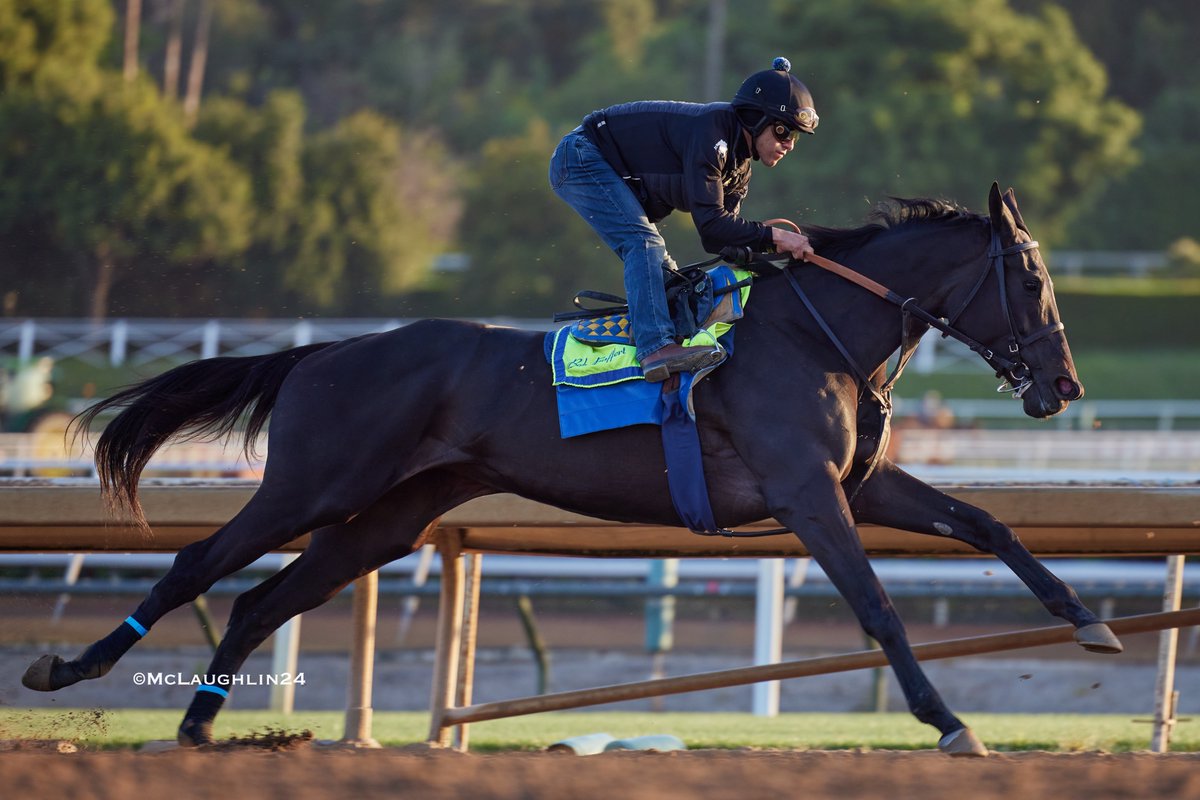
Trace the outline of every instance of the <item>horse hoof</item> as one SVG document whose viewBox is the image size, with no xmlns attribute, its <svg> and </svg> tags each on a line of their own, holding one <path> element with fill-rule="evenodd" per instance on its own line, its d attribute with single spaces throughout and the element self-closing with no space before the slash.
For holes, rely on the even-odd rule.
<svg viewBox="0 0 1200 800">
<path fill-rule="evenodd" d="M 47 654 L 40 657 L 28 667 L 21 679 L 22 684 L 29 689 L 44 692 L 51 692 L 62 687 L 54 685 L 52 678 L 55 668 L 64 663 L 60 656 Z"/>
<path fill-rule="evenodd" d="M 1106 654 L 1117 654 L 1123 652 L 1123 645 L 1106 624 L 1098 622 L 1078 628 L 1074 633 L 1074 637 L 1077 643 L 1090 652 Z"/>
<path fill-rule="evenodd" d="M 989 755 L 989 751 L 969 728 L 964 727 L 943 736 L 938 743 L 938 749 L 948 755 L 958 757 L 985 757 Z"/>
<path fill-rule="evenodd" d="M 212 723 L 185 719 L 178 730 L 177 735 L 177 742 L 182 747 L 200 747 L 213 744 L 214 740 L 212 736 Z"/>
</svg>

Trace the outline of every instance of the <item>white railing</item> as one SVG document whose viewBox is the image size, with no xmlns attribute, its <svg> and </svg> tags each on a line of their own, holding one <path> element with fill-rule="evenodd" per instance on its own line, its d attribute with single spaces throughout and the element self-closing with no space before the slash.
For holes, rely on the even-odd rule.
<svg viewBox="0 0 1200 800">
<path fill-rule="evenodd" d="M 1086 431 L 1096 428 L 1101 422 L 1122 422 L 1124 427 L 1148 428 L 1159 431 L 1170 431 L 1183 422 L 1188 427 L 1200 427 L 1200 400 L 1130 400 L 1122 399 L 1090 400 L 1086 398 L 1072 403 L 1049 423 L 1058 428 L 1073 428 Z M 922 418 L 933 421 L 946 414 L 956 425 L 968 426 L 991 421 L 1033 421 L 1025 415 L 1022 403 L 1007 396 L 987 399 L 939 399 L 929 404 L 919 398 L 895 397 L 895 415 L 898 420 L 906 418 Z"/>
<path fill-rule="evenodd" d="M 61 432 L 0 434 L 0 477 L 58 477 L 95 475 L 92 453 L 96 434 L 85 437 L 68 436 Z M 196 441 L 170 442 L 156 453 L 145 470 L 146 476 L 227 477 L 261 478 L 266 452 L 265 435 L 255 446 L 252 458 L 248 461 L 242 451 L 239 439 L 226 442 Z"/>
<path fill-rule="evenodd" d="M 1059 430 L 1023 431 L 974 429 L 962 430 L 911 429 L 894 431 L 894 460 L 903 465 L 952 465 L 958 467 L 994 467 L 1021 471 L 1049 469 L 1070 470 L 1127 470 L 1141 472 L 1193 473 L 1196 480 L 1200 481 L 1200 431 L 1067 431 Z"/>
<path fill-rule="evenodd" d="M 1044 471 L 1086 471 L 1093 476 L 1104 472 L 1108 478 L 1133 478 L 1155 473 L 1200 481 L 1200 431 L 1035 430 L 939 429 L 897 427 L 893 432 L 890 454 L 894 461 L 922 477 L 924 468 L 955 468 L 966 480 L 985 468 L 993 477 L 1007 472 L 1008 479 L 1019 480 Z M 19 477 L 94 476 L 91 454 L 94 435 L 82 441 L 72 441 L 60 433 L 0 434 L 0 476 Z M 144 473 L 149 477 L 178 476 L 260 478 L 267 451 L 266 436 L 257 441 L 251 461 L 247 461 L 237 440 L 226 442 L 170 442 L 154 455 Z"/>
<path fill-rule="evenodd" d="M 398 318 L 386 319 L 114 319 L 101 321 L 50 319 L 0 319 L 0 359 L 25 364 L 36 358 L 47 357 L 59 360 L 73 357 L 95 366 L 158 363 L 176 363 L 222 355 L 256 355 L 320 341 L 339 340 L 363 334 L 394 329 L 415 320 Z M 984 367 L 970 351 L 956 343 L 945 343 L 935 330 L 925 336 L 912 361 L 912 370 L 923 373 Z M 555 324 L 548 320 L 503 318 L 493 318 L 480 321 L 532 330 L 550 330 Z"/>
<path fill-rule="evenodd" d="M 0 358 L 22 363 L 46 356 L 54 359 L 75 358 L 94 365 L 136 365 L 162 361 L 181 363 L 185 361 L 222 355 L 257 355 L 321 341 L 339 340 L 363 334 L 394 329 L 414 320 L 395 319 L 113 319 L 96 322 L 76 319 L 0 319 Z M 544 325 L 535 320 L 493 319 L 487 322 L 540 330 Z M 543 328 L 548 329 L 552 326 L 547 320 Z"/>
</svg>

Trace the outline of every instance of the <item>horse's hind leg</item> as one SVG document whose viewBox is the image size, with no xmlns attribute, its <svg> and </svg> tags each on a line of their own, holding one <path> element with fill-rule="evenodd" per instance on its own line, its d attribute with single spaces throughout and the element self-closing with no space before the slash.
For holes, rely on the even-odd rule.
<svg viewBox="0 0 1200 800">
<path fill-rule="evenodd" d="M 284 570 L 238 598 L 230 614 L 229 625 L 205 676 L 209 684 L 198 689 L 178 731 L 179 742 L 188 747 L 212 742 L 212 725 L 244 661 L 266 638 L 288 619 L 325 603 L 355 579 L 410 553 L 426 528 L 444 511 L 486 491 L 449 476 L 432 473 L 409 480 L 392 490 L 389 494 L 347 523 L 316 530 L 306 550 Z"/>
<path fill-rule="evenodd" d="M 43 655 L 28 668 L 22 679 L 25 687 L 40 691 L 55 691 L 83 680 L 101 677 L 165 614 L 199 596 L 221 578 L 252 563 L 255 559 L 314 529 L 346 518 L 345 511 L 319 507 L 320 503 L 299 501 L 314 496 L 296 492 L 289 493 L 269 490 L 265 482 L 243 509 L 228 523 L 210 537 L 181 549 L 168 572 L 158 581 L 132 615 L 106 637 L 94 643 L 75 659 L 65 660 L 56 655 Z"/>
<path fill-rule="evenodd" d="M 1082 603 L 1074 590 L 1051 572 L 1030 553 L 1011 529 L 983 510 L 949 496 L 915 478 L 889 462 L 883 462 L 863 486 L 852 509 L 856 520 L 927 534 L 944 536 L 960 540 L 981 551 L 997 556 L 1025 583 L 1050 613 L 1074 625 L 1076 641 L 1088 651 L 1103 653 L 1120 653 L 1124 647 L 1106 625 Z"/>
</svg>

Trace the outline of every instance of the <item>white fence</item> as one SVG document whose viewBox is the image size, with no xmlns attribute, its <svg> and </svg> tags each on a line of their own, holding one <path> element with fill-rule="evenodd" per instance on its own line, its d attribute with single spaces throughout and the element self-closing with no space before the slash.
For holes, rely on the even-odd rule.
<svg viewBox="0 0 1200 800">
<path fill-rule="evenodd" d="M 984 430 L 935 430 L 915 429 L 896 431 L 895 460 L 902 465 L 947 465 L 1002 468 L 1018 470 L 1043 469 L 1114 469 L 1136 471 L 1193 472 L 1195 480 L 1200 480 L 1200 431 L 1092 431 L 1046 430 L 1038 431 Z"/>
<path fill-rule="evenodd" d="M 0 359 L 24 364 L 43 356 L 55 359 L 77 358 L 93 365 L 137 365 L 164 361 L 176 363 L 221 355 L 256 355 L 320 341 L 328 341 L 397 328 L 416 320 L 400 318 L 318 319 L 114 319 L 99 321 L 72 319 L 0 319 Z M 931 330 L 925 336 L 910 365 L 918 373 L 969 368 L 987 371 L 973 352 Z M 478 321 L 530 330 L 551 330 L 555 324 L 549 320 L 506 318 L 491 318 Z"/>
<path fill-rule="evenodd" d="M 1045 480 L 1044 472 L 1074 472 L 1095 479 L 1140 479 L 1151 477 L 1200 481 L 1200 431 L 1014 430 L 944 429 L 897 429 L 893 434 L 892 459 L 922 478 L 947 477 L 947 471 L 963 480 Z M 0 477 L 53 477 L 94 475 L 91 459 L 93 437 L 71 440 L 58 431 L 29 434 L 0 434 Z M 238 477 L 259 478 L 268 448 L 265 436 L 258 441 L 248 461 L 238 442 L 172 442 L 163 447 L 148 464 L 146 476 Z"/>
<path fill-rule="evenodd" d="M 115 319 L 98 322 L 74 319 L 40 319 L 0 320 L 0 357 L 26 363 L 40 357 L 58 359 L 77 358 L 93 365 L 135 365 L 165 361 L 179 363 L 200 358 L 262 354 L 321 341 L 339 340 L 363 334 L 394 329 L 414 320 L 402 319 L 260 319 Z M 539 322 L 527 320 L 493 319 L 492 323 L 534 329 L 543 327 Z M 552 325 L 547 321 L 543 328 L 548 330 Z"/>
<path fill-rule="evenodd" d="M 320 341 L 338 340 L 368 333 L 394 329 L 415 320 L 397 318 L 387 319 L 114 319 L 95 322 L 86 320 L 48 318 L 44 319 L 0 319 L 0 359 L 23 364 L 44 356 L 55 359 L 76 358 L 93 365 L 136 365 L 165 362 L 176 363 L 222 355 L 256 355 Z M 937 331 L 929 331 L 913 359 L 912 370 L 923 373 L 969 366 L 983 369 L 982 363 L 965 347 L 942 340 Z M 492 318 L 479 321 L 531 330 L 550 330 L 556 324 L 548 320 L 504 318 Z"/>
</svg>

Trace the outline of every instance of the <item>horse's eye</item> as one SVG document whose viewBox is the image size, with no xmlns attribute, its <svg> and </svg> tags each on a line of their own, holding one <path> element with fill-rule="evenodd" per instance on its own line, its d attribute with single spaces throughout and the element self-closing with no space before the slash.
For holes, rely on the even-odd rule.
<svg viewBox="0 0 1200 800">
<path fill-rule="evenodd" d="M 1035 293 L 1039 291 L 1041 287 L 1041 283 L 1039 279 L 1031 278 L 1024 280 L 1023 285 L 1024 289 L 1032 293 Z"/>
</svg>

